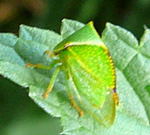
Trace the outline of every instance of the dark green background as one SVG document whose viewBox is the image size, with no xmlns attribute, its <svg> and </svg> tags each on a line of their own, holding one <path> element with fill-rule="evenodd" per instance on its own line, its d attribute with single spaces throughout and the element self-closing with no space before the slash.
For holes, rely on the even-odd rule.
<svg viewBox="0 0 150 135">
<path fill-rule="evenodd" d="M 51 29 L 59 32 L 61 21 L 64 18 L 68 18 L 80 21 L 86 23 L 92 19 L 99 33 L 103 31 L 106 22 L 110 22 L 121 26 L 129 30 L 139 39 L 144 31 L 144 25 L 150 27 L 150 0 L 0 0 L 0 32 L 12 32 L 18 35 L 18 28 L 20 24 L 24 24 L 38 27 L 43 28 Z M 53 118 L 47 114 L 35 104 L 33 102 L 28 96 L 28 89 L 25 89 L 1 77 L 0 78 L 0 135 L 58 135 L 62 130 L 60 124 L 59 119 Z"/>
</svg>

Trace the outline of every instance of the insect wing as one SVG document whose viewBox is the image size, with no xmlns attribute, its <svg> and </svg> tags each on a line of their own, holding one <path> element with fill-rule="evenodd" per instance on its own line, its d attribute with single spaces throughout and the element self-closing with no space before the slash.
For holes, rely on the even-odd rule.
<svg viewBox="0 0 150 135">
<path fill-rule="evenodd" d="M 69 47 L 65 50 L 66 54 L 65 53 L 67 63 L 66 68 L 68 68 L 72 78 L 72 80 L 75 86 L 75 90 L 74 95 L 75 99 L 77 99 L 77 103 L 80 104 L 81 108 L 83 108 L 83 110 L 87 110 L 90 114 L 103 124 L 105 125 L 109 125 L 113 122 L 115 114 L 115 106 L 112 93 L 113 93 L 113 91 L 112 87 L 114 87 L 114 79 L 113 74 L 114 74 L 111 62 L 107 53 L 105 53 L 104 49 L 97 46 L 84 45 L 80 46 L 73 46 Z M 80 96 L 80 99 L 76 98 Z"/>
</svg>

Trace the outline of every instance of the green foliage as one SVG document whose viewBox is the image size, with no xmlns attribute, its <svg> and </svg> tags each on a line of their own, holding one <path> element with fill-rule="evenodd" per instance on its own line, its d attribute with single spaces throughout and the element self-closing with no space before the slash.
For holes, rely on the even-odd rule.
<svg viewBox="0 0 150 135">
<path fill-rule="evenodd" d="M 118 135 L 134 135 L 138 134 L 143 135 L 148 135 L 150 132 L 149 119 L 150 121 L 150 96 L 149 91 L 150 81 L 150 75 L 149 71 L 150 63 L 150 54 L 149 56 L 150 48 L 149 44 L 150 40 L 150 30 L 146 29 L 144 34 L 139 44 L 135 37 L 129 32 L 117 26 L 108 23 L 102 35 L 102 39 L 109 49 L 115 63 L 117 72 L 117 88 L 119 95 L 120 100 L 120 104 L 117 109 L 117 116 L 114 124 L 110 128 L 106 128 L 100 125 L 92 118 L 87 114 L 80 118 L 79 118 L 78 114 L 71 106 L 65 92 L 65 88 L 63 80 L 61 74 L 60 74 L 53 90 L 48 99 L 43 99 L 41 96 L 43 92 L 46 88 L 50 79 L 53 69 L 49 71 L 45 71 L 37 69 L 26 68 L 24 63 L 33 63 L 50 64 L 51 60 L 42 54 L 48 49 L 52 49 L 61 41 L 65 38 L 70 35 L 77 30 L 84 26 L 84 25 L 78 22 L 64 19 L 62 22 L 61 35 L 59 35 L 51 31 L 34 28 L 23 25 L 21 25 L 19 34 L 18 38 L 11 34 L 0 34 L 0 74 L 8 78 L 18 84 L 24 87 L 29 87 L 29 96 L 41 107 L 47 112 L 53 116 L 61 118 L 61 123 L 63 127 L 63 134 L 74 135 L 109 135 L 113 134 Z"/>
</svg>

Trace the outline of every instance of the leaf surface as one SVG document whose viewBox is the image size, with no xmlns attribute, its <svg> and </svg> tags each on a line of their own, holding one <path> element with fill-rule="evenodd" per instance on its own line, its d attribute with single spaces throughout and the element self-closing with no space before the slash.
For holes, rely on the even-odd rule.
<svg viewBox="0 0 150 135">
<path fill-rule="evenodd" d="M 19 38 L 11 34 L 0 34 L 0 74 L 8 78 L 22 86 L 29 87 L 29 96 L 41 107 L 50 114 L 55 117 L 60 117 L 63 128 L 62 134 L 73 135 L 113 135 L 111 134 L 120 135 L 148 135 L 150 132 L 149 119 L 150 121 L 150 74 L 149 70 L 150 64 L 150 44 L 150 30 L 146 29 L 144 34 L 139 44 L 137 40 L 131 33 L 126 30 L 114 25 L 108 23 L 102 35 L 102 39 L 109 49 L 114 61 L 116 66 L 117 76 L 117 90 L 119 94 L 120 103 L 117 109 L 117 113 L 115 123 L 109 128 L 103 127 L 94 119 L 87 114 L 86 113 L 83 117 L 79 117 L 77 112 L 71 106 L 65 91 L 66 87 L 63 81 L 63 76 L 61 72 L 55 84 L 54 89 L 47 99 L 43 99 L 41 96 L 45 89 L 46 89 L 52 74 L 53 70 L 47 71 L 25 67 L 25 63 L 39 63 L 49 65 L 52 60 L 44 55 L 45 50 L 49 49 L 53 49 L 62 39 L 66 38 L 77 30 L 84 26 L 83 24 L 76 21 L 69 20 L 65 19 L 62 24 L 61 35 L 55 33 L 51 31 L 22 25 L 21 26 L 19 34 Z"/>
</svg>

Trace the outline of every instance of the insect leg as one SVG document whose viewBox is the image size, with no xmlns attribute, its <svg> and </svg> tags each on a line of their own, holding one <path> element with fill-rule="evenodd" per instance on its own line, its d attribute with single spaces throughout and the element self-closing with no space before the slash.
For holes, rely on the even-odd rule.
<svg viewBox="0 0 150 135">
<path fill-rule="evenodd" d="M 37 68 L 50 70 L 48 69 L 50 69 L 56 65 L 59 64 L 59 61 L 56 57 L 54 60 L 49 66 L 41 64 L 34 64 L 28 63 L 24 66 L 29 67 Z M 47 54 L 47 56 L 52 58 L 53 57 L 54 58 L 56 56 L 53 51 L 47 50 L 43 53 L 46 54 Z"/>
<path fill-rule="evenodd" d="M 76 101 L 74 97 L 75 97 L 76 94 L 77 100 L 79 100 L 79 102 L 81 102 L 80 98 L 75 91 L 76 91 L 75 88 L 76 90 L 75 84 L 74 84 L 70 73 L 68 74 L 69 76 L 69 82 L 68 80 L 66 87 L 67 85 L 68 92 L 68 96 L 70 100 L 71 105 L 72 105 L 77 112 L 78 112 L 79 116 L 83 116 L 84 114 L 83 110 L 80 108 Z"/>
<path fill-rule="evenodd" d="M 72 106 L 76 109 L 79 114 L 80 117 L 84 115 L 84 113 L 82 109 L 78 106 L 72 94 L 68 94 L 68 96 L 70 100 Z"/>
<path fill-rule="evenodd" d="M 60 60 L 55 60 L 51 63 L 50 63 L 49 67 L 48 65 L 38 64 L 34 64 L 28 63 L 24 66 L 28 67 L 31 67 L 36 68 L 49 70 L 54 67 L 56 67 L 62 64 L 58 61 Z"/>
<path fill-rule="evenodd" d="M 54 52 L 49 50 L 47 50 L 43 53 L 45 54 L 49 57 L 51 58 L 55 56 L 56 56 Z"/>
<path fill-rule="evenodd" d="M 51 66 L 48 66 L 40 64 L 34 64 L 28 63 L 24 66 L 29 67 L 30 67 L 42 69 L 47 69 L 47 70 L 51 69 Z"/>
<path fill-rule="evenodd" d="M 49 84 L 47 90 L 43 93 L 42 97 L 43 95 L 43 98 L 47 98 L 50 92 L 52 91 L 55 81 L 60 70 L 60 67 L 57 67 L 52 76 Z"/>
</svg>

